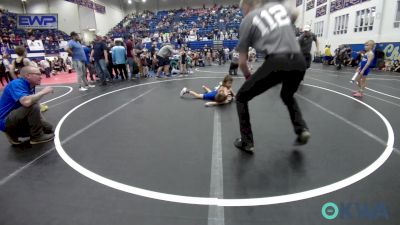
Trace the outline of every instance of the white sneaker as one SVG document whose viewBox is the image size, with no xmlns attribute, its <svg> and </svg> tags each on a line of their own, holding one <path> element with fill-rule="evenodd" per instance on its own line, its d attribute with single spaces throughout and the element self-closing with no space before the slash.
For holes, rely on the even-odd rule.
<svg viewBox="0 0 400 225">
<path fill-rule="evenodd" d="M 82 87 L 78 89 L 80 90 L 78 91 L 87 91 L 89 89 Z"/>
<path fill-rule="evenodd" d="M 188 93 L 188 89 L 185 87 L 181 90 L 180 95 L 182 98 L 184 94 Z"/>
<path fill-rule="evenodd" d="M 88 87 L 90 88 L 94 88 L 95 86 L 96 85 L 89 84 Z"/>
</svg>

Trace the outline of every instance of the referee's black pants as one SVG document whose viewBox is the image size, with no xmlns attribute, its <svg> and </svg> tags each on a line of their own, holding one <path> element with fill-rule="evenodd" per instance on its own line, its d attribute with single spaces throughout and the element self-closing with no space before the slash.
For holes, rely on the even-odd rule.
<svg viewBox="0 0 400 225">
<path fill-rule="evenodd" d="M 249 111 L 248 106 L 248 102 L 257 96 L 278 84 L 282 83 L 281 96 L 282 100 L 287 107 L 294 130 L 296 134 L 300 134 L 304 129 L 308 129 L 306 124 L 303 119 L 301 111 L 294 97 L 300 83 L 304 78 L 306 67 L 306 63 L 302 54 L 287 54 L 271 55 L 267 56 L 265 61 L 261 67 L 247 80 L 245 82 L 239 90 L 236 97 L 237 109 L 239 118 L 241 137 L 244 142 L 249 143 L 253 143 L 253 135 L 251 127 Z"/>
</svg>

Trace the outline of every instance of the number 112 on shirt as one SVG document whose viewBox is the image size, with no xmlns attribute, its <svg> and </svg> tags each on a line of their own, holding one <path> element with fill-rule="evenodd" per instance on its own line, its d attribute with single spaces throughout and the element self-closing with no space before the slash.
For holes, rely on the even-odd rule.
<svg viewBox="0 0 400 225">
<path fill-rule="evenodd" d="M 255 16 L 253 19 L 253 25 L 257 26 L 263 36 L 269 32 L 274 31 L 277 27 L 281 27 L 286 26 L 291 24 L 291 21 L 288 15 L 287 11 L 283 5 L 276 5 L 266 10 L 262 10 L 260 15 Z"/>
</svg>

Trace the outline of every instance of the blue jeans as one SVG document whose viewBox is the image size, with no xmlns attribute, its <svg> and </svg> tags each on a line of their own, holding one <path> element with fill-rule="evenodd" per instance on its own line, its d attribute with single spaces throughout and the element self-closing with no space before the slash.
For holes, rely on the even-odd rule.
<svg viewBox="0 0 400 225">
<path fill-rule="evenodd" d="M 100 59 L 100 60 L 95 61 L 95 66 L 96 72 L 100 78 L 102 82 L 105 82 L 107 78 L 111 80 L 111 77 L 108 71 L 107 66 L 107 65 L 104 59 Z"/>
</svg>

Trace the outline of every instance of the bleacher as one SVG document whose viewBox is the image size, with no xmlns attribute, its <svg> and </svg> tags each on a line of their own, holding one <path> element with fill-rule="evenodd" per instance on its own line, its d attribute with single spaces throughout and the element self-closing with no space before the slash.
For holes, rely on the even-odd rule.
<svg viewBox="0 0 400 225">
<path fill-rule="evenodd" d="M 239 28 L 242 16 L 241 11 L 236 8 L 238 7 L 215 7 L 208 9 L 192 9 L 182 10 L 184 9 L 165 11 L 160 11 L 156 13 L 146 12 L 133 15 L 131 19 L 129 15 L 107 34 L 113 38 L 128 37 L 133 33 L 137 37 L 148 37 L 153 38 L 153 34 L 157 32 L 162 33 L 171 33 L 175 34 L 175 39 L 178 33 L 179 34 L 178 30 L 185 30 L 186 36 L 190 30 L 195 29 L 198 36 L 203 38 L 208 35 L 214 35 L 214 31 L 231 31 L 238 33 Z M 199 49 L 204 47 L 204 45 L 213 46 L 212 40 L 206 41 L 194 41 L 186 43 L 192 49 Z M 237 43 L 237 40 L 224 40 L 224 46 L 231 49 L 235 47 Z M 229 10 L 232 12 L 229 17 L 224 12 Z M 171 40 L 172 43 L 176 43 L 176 40 Z M 207 21 L 204 27 L 202 23 Z"/>
</svg>

